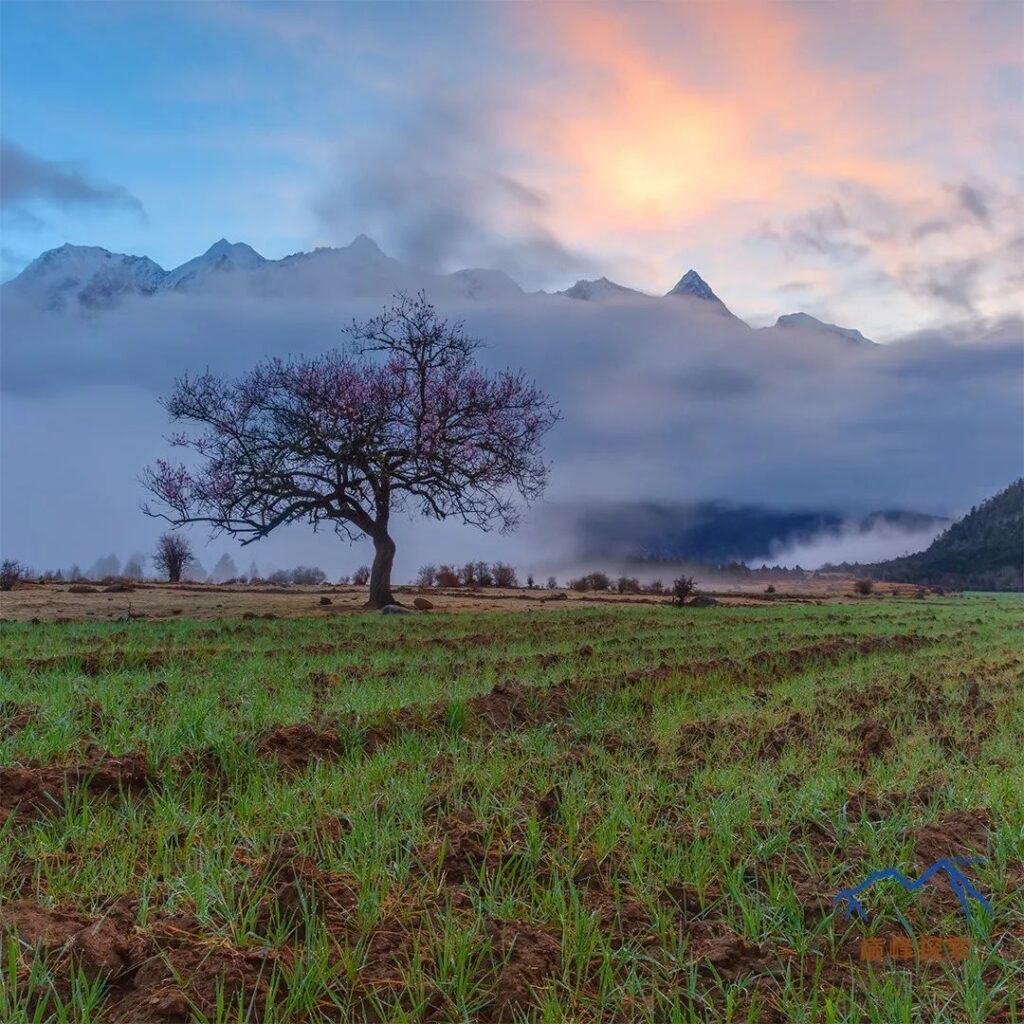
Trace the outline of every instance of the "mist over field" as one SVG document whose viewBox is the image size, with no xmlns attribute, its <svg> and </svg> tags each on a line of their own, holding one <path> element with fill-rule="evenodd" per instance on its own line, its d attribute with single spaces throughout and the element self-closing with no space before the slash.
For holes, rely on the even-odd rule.
<svg viewBox="0 0 1024 1024">
<path fill-rule="evenodd" d="M 930 332 L 884 345 L 854 345 L 823 331 L 755 330 L 691 297 L 620 296 L 601 302 L 548 294 L 454 295 L 448 279 L 410 270 L 366 295 L 340 295 L 318 279 L 267 293 L 243 275 L 222 274 L 195 291 L 124 297 L 110 308 L 54 313 L 8 293 L 3 304 L 4 545 L 39 567 L 81 564 L 109 551 L 148 551 L 159 525 L 139 514 L 141 469 L 166 450 L 167 421 L 157 400 L 181 373 L 206 369 L 232 376 L 267 355 L 316 354 L 346 342 L 344 327 L 381 309 L 392 283 L 437 292 L 439 309 L 487 342 L 480 358 L 489 367 L 521 367 L 547 389 L 564 412 L 546 447 L 552 470 L 548 492 L 516 536 L 485 535 L 450 524 L 399 521 L 398 578 L 410 578 L 420 563 L 498 556 L 539 572 L 574 561 L 578 527 L 566 510 L 620 503 L 626 531 L 642 503 L 734 502 L 777 510 L 828 510 L 846 522 L 886 508 L 951 517 L 1009 480 L 1022 459 L 1021 332 L 1019 321 Z M 927 541 L 935 531 L 884 525 L 876 529 L 833 528 L 796 546 L 774 543 L 748 556 L 811 568 L 823 561 L 864 560 L 903 553 Z M 368 561 L 369 545 L 352 549 L 331 535 L 294 528 L 244 549 L 226 537 L 209 545 L 204 561 L 229 550 L 239 565 L 281 566 L 312 561 L 335 575 Z"/>
</svg>

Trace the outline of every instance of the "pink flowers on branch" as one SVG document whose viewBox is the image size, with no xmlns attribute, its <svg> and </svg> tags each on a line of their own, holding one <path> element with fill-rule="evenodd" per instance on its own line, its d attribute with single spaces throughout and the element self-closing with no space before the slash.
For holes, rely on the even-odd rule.
<svg viewBox="0 0 1024 1024">
<path fill-rule="evenodd" d="M 265 360 L 233 382 L 208 373 L 180 378 L 164 404 L 173 419 L 193 428 L 169 438 L 171 445 L 191 450 L 193 469 L 159 459 L 143 476 L 154 501 L 144 509 L 175 524 L 202 522 L 251 543 L 286 523 L 305 520 L 315 528 L 326 522 L 349 540 L 369 535 L 376 549 L 370 576 L 370 604 L 378 608 L 393 601 L 390 579 L 395 547 L 389 531 L 390 514 L 409 510 L 441 520 L 453 516 L 482 529 L 515 527 L 522 504 L 540 497 L 548 476 L 540 441 L 558 419 L 557 409 L 536 385 L 508 369 L 489 376 L 473 358 L 481 343 L 465 334 L 462 323 L 444 320 L 422 294 L 414 298 L 401 295 L 381 315 L 350 327 L 351 347 L 311 358 Z"/>
</svg>

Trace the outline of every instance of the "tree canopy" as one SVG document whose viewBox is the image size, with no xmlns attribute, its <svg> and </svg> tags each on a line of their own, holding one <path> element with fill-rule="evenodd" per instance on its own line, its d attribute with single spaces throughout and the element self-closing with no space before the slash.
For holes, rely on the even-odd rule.
<svg viewBox="0 0 1024 1024">
<path fill-rule="evenodd" d="M 484 372 L 474 357 L 482 342 L 466 334 L 462 323 L 444 320 L 422 294 L 414 298 L 400 296 L 378 316 L 350 326 L 350 345 L 315 357 L 265 360 L 232 381 L 207 372 L 180 378 L 164 404 L 172 419 L 200 429 L 171 435 L 170 444 L 193 453 L 189 464 L 160 459 L 144 473 L 143 482 L 156 500 L 143 509 L 177 524 L 201 522 L 250 544 L 288 522 L 305 521 L 315 528 L 326 521 L 348 540 L 367 534 L 376 545 L 370 599 L 375 606 L 391 602 L 390 575 L 395 549 L 388 529 L 392 512 L 413 511 L 438 519 L 454 517 L 482 529 L 515 527 L 522 507 L 541 495 L 548 477 L 540 442 L 559 416 L 549 397 L 519 371 Z"/>
</svg>

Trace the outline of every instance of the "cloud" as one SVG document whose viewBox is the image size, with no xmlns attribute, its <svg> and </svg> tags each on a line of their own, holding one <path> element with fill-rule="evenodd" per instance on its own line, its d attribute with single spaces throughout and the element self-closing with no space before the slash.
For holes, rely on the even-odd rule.
<svg viewBox="0 0 1024 1024">
<path fill-rule="evenodd" d="M 543 294 L 495 302 L 447 301 L 443 313 L 465 317 L 469 330 L 488 342 L 482 356 L 491 367 L 521 366 L 553 395 L 565 415 L 546 445 L 553 466 L 549 502 L 728 500 L 778 508 L 834 508 L 860 514 L 887 507 L 948 515 L 995 492 L 1020 472 L 1024 426 L 1019 380 L 1024 371 L 1021 322 L 938 332 L 864 350 L 824 336 L 784 330 L 754 331 L 681 300 L 635 299 L 605 305 Z M 155 400 L 181 372 L 199 367 L 234 375 L 264 355 L 322 351 L 338 345 L 343 324 L 376 311 L 385 296 L 340 294 L 329 289 L 298 296 L 195 292 L 129 300 L 98 317 L 58 316 L 24 307 L 6 296 L 3 304 L 4 542 L 19 557 L 54 564 L 88 560 L 123 538 L 124 549 L 149 549 L 152 525 L 139 517 L 137 473 L 164 451 L 167 426 Z M 527 563 L 543 550 L 553 564 L 572 538 L 554 531 L 546 537 L 540 532 L 498 541 L 450 526 L 438 532 L 418 521 L 401 525 L 398 573 L 410 577 L 419 563 L 476 551 Z M 333 571 L 349 571 L 367 555 L 297 530 L 252 554 L 260 563 L 317 560 Z M 76 518 L 69 524 L 50 483 L 74 469 Z"/>
<path fill-rule="evenodd" d="M 774 237 L 781 239 L 784 245 L 797 250 L 804 249 L 816 254 L 844 261 L 856 260 L 871 251 L 865 243 L 856 243 L 850 240 L 856 230 L 851 224 L 841 204 L 833 199 L 823 205 L 808 210 L 788 222 L 782 233 L 774 233 Z"/>
<path fill-rule="evenodd" d="M 593 261 L 564 245 L 546 225 L 549 203 L 547 196 L 506 168 L 507 158 L 496 134 L 497 120 L 484 104 L 473 104 L 430 90 L 396 129 L 345 149 L 336 182 L 315 198 L 314 211 L 326 229 L 336 237 L 346 238 L 358 232 L 370 233 L 404 261 L 433 270 L 448 270 L 469 266 L 502 269 L 529 287 L 593 270 Z"/>
<path fill-rule="evenodd" d="M 957 188 L 956 194 L 962 208 L 981 223 L 988 224 L 990 219 L 989 203 L 980 189 L 965 182 Z"/>
<path fill-rule="evenodd" d="M 978 257 L 945 261 L 930 265 L 911 265 L 905 268 L 901 278 L 907 287 L 921 294 L 939 299 L 946 304 L 972 314 L 976 312 L 974 299 L 978 281 L 986 265 Z"/>
<path fill-rule="evenodd" d="M 29 208 L 32 204 L 40 203 L 67 208 L 73 207 L 124 208 L 145 218 L 145 212 L 141 202 L 123 186 L 98 182 L 73 165 L 46 160 L 29 152 L 10 140 L 0 140 L 0 207 L 7 213 L 13 213 L 25 220 L 39 221 Z"/>
<path fill-rule="evenodd" d="M 997 316 L 1007 313 L 1007 296 L 1011 294 L 1019 260 L 1014 254 L 1017 227 L 1024 213 L 1020 199 L 991 182 L 977 181 L 919 187 L 912 196 L 902 197 L 856 181 L 836 182 L 829 197 L 787 218 L 763 223 L 755 237 L 781 249 L 787 259 L 829 266 L 837 272 L 836 289 L 869 288 L 877 297 L 895 293 L 947 318 L 951 307 L 975 316 Z"/>
<path fill-rule="evenodd" d="M 784 548 L 773 549 L 761 559 L 753 559 L 754 564 L 759 561 L 791 567 L 800 566 L 805 569 L 816 569 L 826 564 L 839 564 L 845 562 L 871 563 L 899 557 L 924 550 L 948 525 L 940 521 L 926 528 L 909 529 L 883 520 L 875 523 L 870 529 L 864 529 L 863 524 L 850 522 L 837 531 L 824 531 L 812 538 Z"/>
</svg>

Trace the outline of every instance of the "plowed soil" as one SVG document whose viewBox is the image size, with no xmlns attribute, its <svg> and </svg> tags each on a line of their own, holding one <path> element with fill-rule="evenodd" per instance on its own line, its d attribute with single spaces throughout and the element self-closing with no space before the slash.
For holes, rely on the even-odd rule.
<svg viewBox="0 0 1024 1024">
<path fill-rule="evenodd" d="M 0 940 L 0 1021 L 94 1021 L 98 1024 L 413 1022 L 665 1022 L 677 1020 L 931 1020 L 938 1006 L 950 1021 L 1012 1021 L 1021 968 L 1024 796 L 1019 730 L 1024 714 L 1023 607 L 1008 600 L 875 598 L 842 604 L 726 604 L 694 611 L 644 604 L 562 602 L 518 616 L 476 610 L 445 616 L 445 595 L 431 595 L 435 609 L 400 618 L 347 612 L 344 591 L 325 606 L 313 591 L 280 595 L 282 606 L 247 606 L 232 619 L 4 625 L 0 707 Z M 845 917 L 834 895 L 888 866 L 913 879 L 941 858 L 957 859 L 989 907 L 972 897 L 970 920 L 943 872 L 913 893 L 887 878 L 861 894 L 871 924 Z M 965 959 L 917 955 L 926 936 L 966 941 Z M 861 939 L 884 938 L 881 960 L 861 960 Z M 81 601 L 138 598 L 147 591 L 71 595 Z M 316 601 L 305 619 L 287 617 L 298 600 Z M 529 609 L 534 598 L 486 596 Z"/>
</svg>

